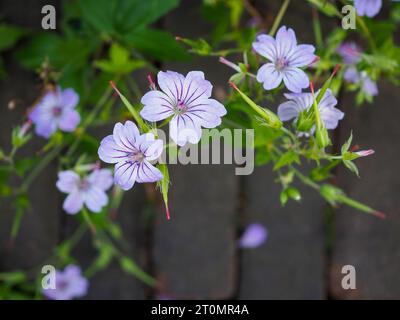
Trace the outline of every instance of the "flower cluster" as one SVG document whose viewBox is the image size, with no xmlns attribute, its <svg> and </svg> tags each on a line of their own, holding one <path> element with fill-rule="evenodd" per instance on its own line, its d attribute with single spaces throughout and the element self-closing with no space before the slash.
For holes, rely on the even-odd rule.
<svg viewBox="0 0 400 320">
<path fill-rule="evenodd" d="M 370 96 L 376 96 L 378 93 L 378 89 L 376 84 L 368 75 L 365 71 L 358 71 L 356 66 L 361 60 L 362 49 L 354 42 L 345 42 L 340 45 L 337 50 L 338 54 L 342 57 L 343 61 L 346 65 L 346 69 L 344 75 L 344 79 L 349 82 L 360 86 L 363 92 Z"/>
<path fill-rule="evenodd" d="M 56 269 L 55 278 L 55 288 L 43 289 L 43 293 L 48 299 L 55 300 L 71 300 L 75 298 L 79 298 L 85 296 L 88 290 L 89 284 L 88 280 L 82 276 L 80 267 L 76 265 L 69 265 L 62 271 Z"/>
</svg>

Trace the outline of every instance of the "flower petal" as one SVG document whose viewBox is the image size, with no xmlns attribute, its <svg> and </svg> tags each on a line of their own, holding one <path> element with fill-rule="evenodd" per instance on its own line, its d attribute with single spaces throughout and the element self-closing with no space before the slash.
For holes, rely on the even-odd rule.
<svg viewBox="0 0 400 320">
<path fill-rule="evenodd" d="M 79 101 L 79 97 L 75 90 L 71 88 L 68 88 L 60 92 L 60 102 L 63 108 L 68 108 L 72 109 L 76 107 Z"/>
<path fill-rule="evenodd" d="M 239 246 L 242 248 L 254 248 L 258 247 L 263 244 L 266 241 L 267 237 L 267 233 L 268 235 L 266 228 L 262 225 L 257 223 L 253 223 L 247 227 L 239 241 Z"/>
<path fill-rule="evenodd" d="M 104 162 L 112 164 L 129 160 L 129 153 L 130 151 L 125 148 L 122 148 L 118 145 L 116 143 L 113 135 L 109 135 L 102 140 L 99 148 L 98 151 L 99 158 Z"/>
<path fill-rule="evenodd" d="M 74 131 L 80 122 L 80 114 L 75 110 L 70 109 L 66 109 L 65 111 L 64 109 L 61 117 L 59 121 L 59 126 L 61 130 L 66 132 L 70 132 Z"/>
<path fill-rule="evenodd" d="M 188 142 L 193 144 L 197 144 L 200 141 L 202 133 L 200 125 L 187 117 L 177 116 L 172 118 L 169 126 L 170 130 L 170 137 L 176 144 L 180 146 L 184 146 Z"/>
<path fill-rule="evenodd" d="M 282 57 L 289 56 L 291 53 L 292 49 L 293 49 L 297 46 L 297 42 L 295 34 L 293 30 L 293 29 L 282 26 L 278 31 L 276 35 L 276 41 L 277 55 L 278 57 Z"/>
<path fill-rule="evenodd" d="M 286 58 L 289 60 L 289 65 L 292 67 L 302 67 L 310 65 L 315 59 L 316 57 L 314 53 L 315 51 L 315 47 L 311 45 L 299 45 L 293 49 L 291 55 Z"/>
<path fill-rule="evenodd" d="M 116 165 L 115 168 L 114 180 L 116 184 L 126 191 L 132 188 L 136 180 L 137 172 L 137 163 L 127 162 L 121 162 Z"/>
<path fill-rule="evenodd" d="M 118 146 L 120 150 L 124 150 L 128 152 L 132 151 L 133 147 L 132 143 L 130 141 L 127 136 L 127 131 L 126 133 L 125 126 L 121 123 L 116 123 L 114 127 L 113 133 L 113 137 L 115 142 Z"/>
<path fill-rule="evenodd" d="M 282 73 L 276 69 L 275 65 L 271 63 L 269 63 L 264 65 L 258 70 L 257 77 L 257 81 L 264 84 L 263 85 L 264 89 L 269 90 L 271 90 L 278 87 L 282 81 L 283 77 Z"/>
<path fill-rule="evenodd" d="M 268 35 L 262 34 L 257 37 L 257 41 L 252 44 L 253 49 L 259 54 L 264 57 L 271 61 L 275 61 L 277 57 L 276 44 L 276 42 L 274 38 Z"/>
<path fill-rule="evenodd" d="M 151 161 L 158 159 L 162 153 L 164 149 L 163 146 L 163 141 L 160 139 L 158 139 L 154 141 L 145 149 L 144 154 L 146 158 L 146 160 Z"/>
<path fill-rule="evenodd" d="M 96 186 L 92 186 L 90 189 L 85 192 L 84 197 L 84 202 L 90 211 L 93 212 L 97 213 L 101 212 L 102 208 L 108 204 L 108 198 L 106 193 L 100 188 Z"/>
<path fill-rule="evenodd" d="M 104 191 L 108 190 L 113 185 L 114 181 L 111 170 L 107 169 L 99 169 L 101 170 L 96 170 L 91 173 L 88 178 L 88 181 L 93 185 L 94 185 Z"/>
<path fill-rule="evenodd" d="M 298 93 L 302 91 L 302 89 L 307 88 L 309 85 L 309 81 L 308 77 L 304 71 L 298 68 L 293 67 L 289 67 L 284 69 L 283 76 L 283 80 L 287 89 L 293 92 Z"/>
<path fill-rule="evenodd" d="M 69 194 L 65 200 L 63 204 L 63 209 L 69 214 L 75 214 L 79 212 L 83 207 L 83 198 L 79 191 L 77 190 Z"/>
<path fill-rule="evenodd" d="M 339 120 L 342 120 L 344 116 L 343 112 L 336 108 L 322 108 L 324 109 L 320 109 L 320 114 L 321 118 L 325 125 L 328 130 L 330 130 L 335 129 L 338 125 Z"/>
<path fill-rule="evenodd" d="M 56 185 L 59 190 L 64 193 L 70 193 L 75 190 L 76 190 L 80 181 L 80 176 L 76 173 L 73 171 L 69 170 L 67 171 L 63 171 L 58 173 L 58 180 L 56 184 Z"/>
<path fill-rule="evenodd" d="M 297 118 L 302 110 L 300 106 L 294 101 L 288 101 L 279 105 L 278 110 L 278 117 L 283 121 L 288 121 Z"/>
<path fill-rule="evenodd" d="M 173 98 L 172 100 L 164 93 L 160 91 L 155 90 L 148 92 L 142 97 L 141 102 L 145 107 L 140 111 L 140 115 L 146 120 L 153 122 L 159 121 L 167 118 L 173 114 Z"/>
<path fill-rule="evenodd" d="M 198 99 L 207 98 L 211 97 L 212 90 L 212 86 L 210 82 L 205 80 L 204 73 L 200 71 L 191 71 L 186 75 L 185 80 L 183 86 L 183 94 L 180 100 L 184 101 L 187 106 L 194 104 L 196 104 Z"/>
<path fill-rule="evenodd" d="M 167 96 L 171 98 L 173 104 L 176 105 L 178 101 L 178 99 L 182 96 L 183 90 L 184 76 L 176 72 L 170 71 L 165 71 L 167 72 L 160 71 L 158 74 L 157 78 L 158 80 L 158 84 L 162 90 Z"/>
<path fill-rule="evenodd" d="M 143 160 L 138 167 L 136 181 L 140 183 L 146 183 L 155 182 L 160 180 L 164 177 L 160 170 L 148 162 L 149 161 Z"/>
</svg>

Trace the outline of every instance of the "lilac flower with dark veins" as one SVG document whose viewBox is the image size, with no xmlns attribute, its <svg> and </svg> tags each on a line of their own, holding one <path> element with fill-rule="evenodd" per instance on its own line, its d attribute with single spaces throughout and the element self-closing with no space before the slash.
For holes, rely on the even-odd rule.
<svg viewBox="0 0 400 320">
<path fill-rule="evenodd" d="M 239 240 L 239 246 L 242 248 L 255 248 L 260 246 L 266 241 L 268 233 L 267 232 L 266 228 L 262 225 L 257 223 L 253 223 L 248 226 Z"/>
<path fill-rule="evenodd" d="M 102 208 L 108 204 L 108 197 L 105 191 L 107 191 L 113 184 L 112 171 L 107 169 L 102 169 L 98 170 L 94 170 L 89 176 L 81 178 L 76 172 L 69 170 L 60 172 L 58 175 L 58 180 L 56 184 L 57 187 L 61 192 L 69 194 L 68 195 L 63 205 L 64 210 L 69 214 L 75 214 L 82 210 L 82 209 L 85 204 L 91 212 L 99 213 L 102 209 Z"/>
<path fill-rule="evenodd" d="M 159 169 L 158 169 L 149 162 L 159 158 L 163 150 L 163 141 L 159 139 L 155 139 L 154 135 L 150 133 L 140 135 L 138 128 L 132 121 L 127 121 L 124 125 L 117 123 L 114 128 L 113 134 L 106 137 L 102 140 L 98 152 L 100 159 L 106 163 L 115 164 L 114 182 L 124 190 L 128 190 L 132 188 L 135 182 L 142 183 L 155 182 L 161 180 L 163 176 Z"/>
<path fill-rule="evenodd" d="M 278 108 L 278 114 L 279 118 L 283 121 L 288 121 L 293 119 L 297 120 L 298 117 L 302 111 L 307 110 L 312 107 L 314 99 L 312 93 L 301 93 L 297 94 L 285 94 L 285 97 L 290 100 L 281 104 Z M 325 93 L 318 106 L 319 111 L 321 119 L 324 123 L 327 129 L 335 129 L 337 126 L 339 121 L 343 119 L 344 113 L 335 107 L 337 103 L 336 99 L 329 88 Z M 319 91 L 315 93 L 315 97 L 319 95 Z"/>
<path fill-rule="evenodd" d="M 84 296 L 87 294 L 89 283 L 87 279 L 81 275 L 81 270 L 79 266 L 73 265 L 69 265 L 63 270 L 65 271 L 56 270 L 55 279 L 55 289 L 43 289 L 42 291 L 45 296 L 49 299 L 54 300 L 71 300 L 75 298 L 79 298 Z"/>
<path fill-rule="evenodd" d="M 366 94 L 370 96 L 374 96 L 378 95 L 378 90 L 376 82 L 373 81 L 368 75 L 365 71 L 363 71 L 359 72 L 355 67 L 348 67 L 344 74 L 344 79 L 352 83 L 356 84 L 360 84 L 362 89 Z"/>
<path fill-rule="evenodd" d="M 48 138 L 59 129 L 66 132 L 71 132 L 75 130 L 80 121 L 80 115 L 75 109 L 79 101 L 79 97 L 75 91 L 71 88 L 63 90 L 58 86 L 54 91 L 48 91 L 41 100 L 34 108 L 32 112 L 30 113 L 29 118 L 35 125 L 35 130 L 36 134 L 44 138 Z"/>
<path fill-rule="evenodd" d="M 354 0 L 354 4 L 358 15 L 361 16 L 373 17 L 378 14 L 381 9 L 382 5 L 382 0 Z"/>
<path fill-rule="evenodd" d="M 225 107 L 215 99 L 211 99 L 212 86 L 210 82 L 204 79 L 204 72 L 196 71 L 189 72 L 186 77 L 176 72 L 170 71 L 164 72 L 160 71 L 158 74 L 158 84 L 161 90 L 152 90 L 144 95 L 141 101 L 144 107 L 139 114 L 148 121 L 155 122 L 172 117 L 169 125 L 171 138 L 178 146 L 183 146 L 188 142 L 194 144 L 199 143 L 202 133 L 202 127 L 209 128 L 213 128 L 221 125 L 221 119 L 226 113 Z"/>
<path fill-rule="evenodd" d="M 357 64 L 361 59 L 361 55 L 362 51 L 360 47 L 354 42 L 343 42 L 337 49 L 338 54 L 342 57 L 344 63 L 349 65 L 353 64 Z"/>
<path fill-rule="evenodd" d="M 283 81 L 288 90 L 298 93 L 303 89 L 309 87 L 309 80 L 307 75 L 301 68 L 309 65 L 316 61 L 317 57 L 314 53 L 315 47 L 311 45 L 298 45 L 295 33 L 293 29 L 282 26 L 278 31 L 275 39 L 268 35 L 263 34 L 258 36 L 256 42 L 253 42 L 253 48 L 256 52 L 271 61 L 264 65 L 258 70 L 257 79 L 267 91 L 278 87 Z"/>
</svg>

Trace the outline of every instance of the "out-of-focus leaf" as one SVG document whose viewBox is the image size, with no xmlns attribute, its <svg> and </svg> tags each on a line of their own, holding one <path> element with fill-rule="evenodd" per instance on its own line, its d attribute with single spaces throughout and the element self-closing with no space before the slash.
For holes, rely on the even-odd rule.
<svg viewBox="0 0 400 320">
<path fill-rule="evenodd" d="M 94 28 L 98 31 L 109 35 L 118 37 L 123 36 L 136 29 L 139 29 L 154 22 L 170 10 L 178 5 L 179 0 L 116 0 L 112 1 L 108 0 L 78 0 L 77 4 L 83 19 L 89 23 Z"/>
<path fill-rule="evenodd" d="M 134 60 L 130 59 L 130 54 L 128 50 L 122 46 L 116 43 L 114 43 L 110 48 L 109 56 L 109 60 L 98 60 L 94 62 L 95 66 L 105 72 L 109 73 L 122 75 L 123 74 L 128 74 L 135 70 L 140 68 L 144 66 L 145 62 L 141 60 Z"/>
<path fill-rule="evenodd" d="M 13 26 L 6 24 L 0 24 L 0 51 L 3 51 L 10 48 L 15 45 L 15 44 L 25 33 L 25 31 L 21 28 L 14 26 Z"/>
<path fill-rule="evenodd" d="M 190 56 L 186 51 L 175 39 L 172 35 L 166 32 L 158 30 L 152 29 L 143 29 L 128 34 L 124 39 L 127 44 L 133 48 L 138 50 L 143 53 L 155 59 L 158 59 L 164 61 L 175 61 L 186 60 L 190 58 Z"/>
</svg>

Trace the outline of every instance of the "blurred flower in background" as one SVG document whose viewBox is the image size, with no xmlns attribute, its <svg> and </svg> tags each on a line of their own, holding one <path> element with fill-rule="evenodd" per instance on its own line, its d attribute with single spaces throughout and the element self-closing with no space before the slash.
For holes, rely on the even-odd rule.
<svg viewBox="0 0 400 320">
<path fill-rule="evenodd" d="M 361 16 L 373 17 L 378 14 L 381 9 L 382 5 L 382 0 L 355 0 L 354 3 L 356 10 L 358 15 Z"/>
<path fill-rule="evenodd" d="M 108 203 L 108 197 L 105 191 L 107 191 L 113 184 L 112 172 L 107 169 L 103 169 L 99 170 L 94 170 L 89 176 L 81 178 L 76 172 L 69 170 L 60 172 L 58 175 L 58 180 L 56 184 L 57 187 L 61 192 L 69 194 L 63 204 L 63 209 L 70 214 L 75 214 L 82 210 L 83 206 L 86 205 L 91 212 L 99 213 Z"/>
<path fill-rule="evenodd" d="M 81 270 L 79 266 L 75 265 L 68 265 L 63 271 L 57 270 L 56 273 L 56 285 L 55 289 L 43 289 L 43 293 L 48 299 L 55 300 L 69 300 L 82 297 L 86 295 L 88 290 L 89 283 L 87 279 L 81 275 Z"/>
<path fill-rule="evenodd" d="M 48 91 L 41 100 L 34 108 L 29 117 L 31 121 L 35 124 L 35 130 L 36 134 L 44 138 L 48 138 L 55 133 L 58 128 L 66 132 L 71 132 L 75 130 L 80 121 L 80 115 L 75 109 L 79 101 L 79 95 L 71 88 L 63 90 L 58 86 L 54 91 Z"/>
<path fill-rule="evenodd" d="M 260 246 L 266 241 L 268 234 L 267 229 L 262 225 L 258 223 L 253 223 L 248 226 L 239 240 L 239 247 L 244 248 L 256 248 Z"/>
</svg>

